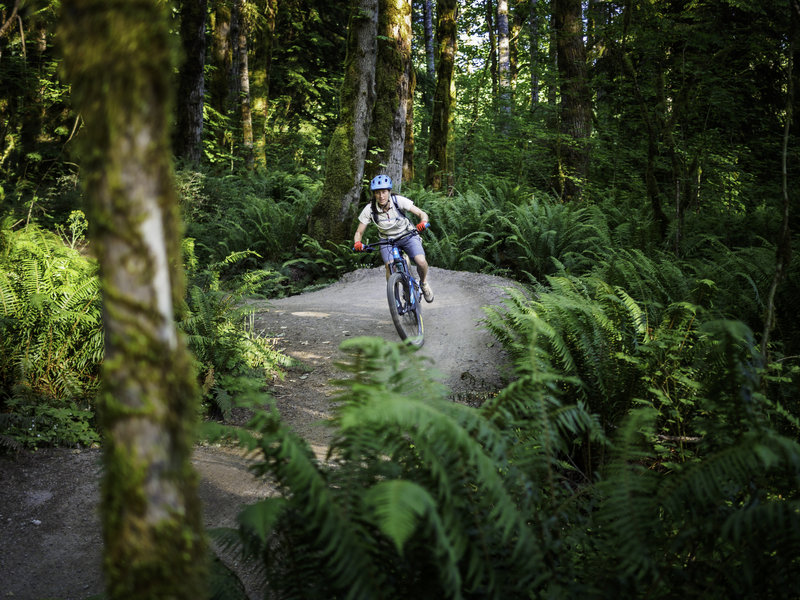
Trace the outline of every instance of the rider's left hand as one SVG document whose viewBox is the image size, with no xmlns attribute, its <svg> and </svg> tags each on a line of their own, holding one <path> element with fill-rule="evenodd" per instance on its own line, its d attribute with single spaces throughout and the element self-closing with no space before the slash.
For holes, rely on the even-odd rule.
<svg viewBox="0 0 800 600">
<path fill-rule="evenodd" d="M 417 230 L 420 232 L 425 231 L 423 230 L 427 227 L 428 223 L 427 221 L 422 221 L 416 225 Z"/>
</svg>

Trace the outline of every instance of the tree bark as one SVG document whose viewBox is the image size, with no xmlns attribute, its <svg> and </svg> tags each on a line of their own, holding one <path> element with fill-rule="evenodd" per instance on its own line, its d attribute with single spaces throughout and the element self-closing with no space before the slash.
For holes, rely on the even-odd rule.
<svg viewBox="0 0 800 600">
<path fill-rule="evenodd" d="M 422 93 L 422 104 L 426 110 L 425 117 L 422 122 L 422 127 L 423 137 L 427 136 L 429 129 L 429 119 L 432 112 L 435 75 L 435 51 L 432 0 L 422 0 L 423 6 L 423 25 L 426 65 L 426 72 L 423 80 Z"/>
<path fill-rule="evenodd" d="M 173 149 L 176 156 L 192 164 L 196 165 L 200 163 L 202 155 L 203 113 L 205 85 L 206 19 L 207 9 L 207 0 L 182 0 L 180 8 L 180 30 L 183 53 L 183 61 L 179 74 L 177 102 L 176 129 L 173 139 Z"/>
<path fill-rule="evenodd" d="M 210 57 L 214 68 L 210 73 L 210 79 L 208 89 L 208 102 L 211 108 L 224 117 L 228 117 L 230 101 L 230 83 L 232 63 L 232 49 L 230 41 L 231 29 L 231 11 L 229 3 L 224 1 L 212 3 L 211 44 Z M 215 130 L 216 146 L 225 148 L 228 144 L 224 136 L 224 131 Z"/>
<path fill-rule="evenodd" d="M 348 36 L 348 48 L 340 97 L 340 118 L 327 150 L 325 179 L 321 196 L 311 213 L 309 224 L 309 235 L 320 241 L 332 240 L 338 242 L 350 235 L 350 217 L 361 196 L 364 163 L 375 100 L 375 77 L 378 0 L 351 0 Z"/>
<path fill-rule="evenodd" d="M 414 98 L 416 86 L 416 73 L 412 62 L 410 65 L 410 87 L 406 102 L 407 106 L 406 113 L 405 139 L 404 148 L 402 178 L 403 183 L 413 181 L 415 173 L 414 160 L 415 145 L 414 126 Z"/>
<path fill-rule="evenodd" d="M 231 35 L 234 52 L 234 68 L 233 72 L 236 79 L 236 98 L 241 119 L 242 139 L 242 156 L 246 169 L 251 170 L 254 165 L 254 148 L 250 90 L 247 41 L 247 27 L 244 11 L 244 0 L 234 0 Z"/>
<path fill-rule="evenodd" d="M 769 343 L 771 332 L 775 325 L 775 298 L 778 287 L 785 277 L 791 263 L 792 253 L 792 235 L 790 225 L 790 203 L 788 178 L 789 164 L 788 166 L 790 132 L 794 119 L 796 87 L 795 56 L 800 44 L 800 0 L 790 0 L 789 39 L 789 46 L 787 54 L 787 96 L 781 160 L 782 218 L 776 246 L 776 270 L 771 283 L 767 298 L 761 347 L 761 352 L 765 362 L 769 362 Z"/>
<path fill-rule="evenodd" d="M 429 144 L 428 163 L 425 180 L 427 186 L 439 191 L 446 185 L 452 185 L 454 177 L 453 150 L 452 138 L 453 134 L 452 128 L 456 97 L 455 92 L 454 68 L 457 43 L 457 0 L 439 0 L 438 5 L 437 36 L 438 46 L 437 77 Z"/>
<path fill-rule="evenodd" d="M 173 187 L 169 138 L 172 79 L 171 45 L 165 4 L 157 0 L 64 0 L 61 35 L 67 76 L 72 85 L 74 103 L 86 120 L 83 132 L 83 178 L 89 203 L 94 249 L 99 261 L 103 290 L 106 351 L 103 368 L 104 391 L 98 406 L 105 439 L 101 504 L 107 596 L 113 599 L 177 598 L 194 599 L 205 596 L 206 550 L 196 476 L 190 461 L 198 396 L 192 360 L 174 325 L 174 307 L 182 303 L 183 291 L 176 194 Z"/>
<path fill-rule="evenodd" d="M 365 169 L 365 179 L 370 179 L 380 173 L 389 175 L 395 184 L 395 189 L 399 189 L 402 181 L 408 106 L 408 100 L 411 94 L 412 65 L 411 54 L 411 0 L 379 0 L 379 13 L 376 70 L 376 95 Z"/>
<path fill-rule="evenodd" d="M 268 133 L 270 110 L 270 82 L 273 50 L 278 8 L 278 0 L 266 0 L 265 17 L 259 56 L 262 57 L 258 64 L 254 66 L 254 70 L 259 70 L 262 74 L 263 83 L 261 87 L 259 96 L 260 105 L 254 103 L 255 113 L 260 116 L 263 125 L 254 129 L 260 133 L 254 140 L 257 147 L 257 153 L 262 164 L 267 167 L 266 151 L 268 144 Z"/>
<path fill-rule="evenodd" d="M 498 87 L 500 110 L 505 113 L 509 113 L 511 109 L 511 66 L 510 53 L 508 0 L 498 0 L 497 5 L 498 56 Z"/>
<path fill-rule="evenodd" d="M 587 79 L 586 55 L 583 40 L 583 27 L 580 0 L 554 0 L 554 13 L 557 36 L 557 56 L 560 81 L 560 126 L 562 140 L 558 154 L 560 159 L 559 178 L 561 182 L 562 199 L 568 201 L 581 199 L 583 182 L 588 174 L 589 158 L 589 139 L 591 132 L 591 97 Z"/>
<path fill-rule="evenodd" d="M 492 86 L 492 99 L 495 103 L 499 96 L 498 71 L 498 54 L 497 33 L 495 25 L 495 15 L 494 0 L 485 0 L 485 17 L 489 43 L 489 67 Z"/>
<path fill-rule="evenodd" d="M 539 48 L 539 16 L 537 8 L 538 0 L 530 0 L 529 29 L 530 47 L 530 51 L 531 103 L 531 111 L 538 105 L 540 92 L 539 71 L 539 61 L 540 57 Z"/>
</svg>

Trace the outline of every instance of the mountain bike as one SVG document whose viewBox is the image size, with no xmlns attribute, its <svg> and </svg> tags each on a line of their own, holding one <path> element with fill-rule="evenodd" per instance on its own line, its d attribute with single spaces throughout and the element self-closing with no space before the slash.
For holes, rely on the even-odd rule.
<svg viewBox="0 0 800 600">
<path fill-rule="evenodd" d="M 418 280 L 412 275 L 406 255 L 397 245 L 400 240 L 412 235 L 419 235 L 417 229 L 413 229 L 397 238 L 381 240 L 372 244 L 364 245 L 363 251 L 377 250 L 380 246 L 389 246 L 391 250 L 392 262 L 389 263 L 389 277 L 387 281 L 387 298 L 392 319 L 400 338 L 408 343 L 420 348 L 424 342 L 424 332 L 421 308 L 422 292 Z"/>
</svg>

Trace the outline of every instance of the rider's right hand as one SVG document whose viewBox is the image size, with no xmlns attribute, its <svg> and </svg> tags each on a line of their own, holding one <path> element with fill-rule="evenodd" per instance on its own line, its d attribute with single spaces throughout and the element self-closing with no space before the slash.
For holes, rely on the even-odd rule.
<svg viewBox="0 0 800 600">
<path fill-rule="evenodd" d="M 355 241 L 353 249 L 356 251 L 361 251 L 365 248 L 364 247 L 361 241 Z"/>
</svg>

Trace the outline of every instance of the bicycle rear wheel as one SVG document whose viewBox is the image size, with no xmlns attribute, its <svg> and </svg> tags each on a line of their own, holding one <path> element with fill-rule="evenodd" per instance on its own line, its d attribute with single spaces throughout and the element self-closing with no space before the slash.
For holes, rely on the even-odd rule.
<svg viewBox="0 0 800 600">
<path fill-rule="evenodd" d="M 401 339 L 420 348 L 424 344 L 423 323 L 420 304 L 411 289 L 409 280 L 401 273 L 393 273 L 390 277 L 387 284 L 387 293 L 390 312 L 395 326 Z"/>
</svg>

